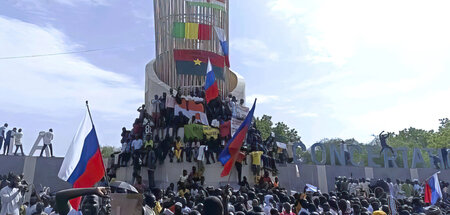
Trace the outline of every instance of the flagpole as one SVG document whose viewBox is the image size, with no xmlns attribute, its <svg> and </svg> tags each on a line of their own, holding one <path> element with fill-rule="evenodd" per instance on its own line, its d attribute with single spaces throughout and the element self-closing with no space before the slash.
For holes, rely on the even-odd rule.
<svg viewBox="0 0 450 215">
<path fill-rule="evenodd" d="M 423 179 L 422 184 L 426 182 L 427 181 L 436 174 L 440 174 L 441 171 L 438 171 L 434 173 L 430 176 L 424 180 Z"/>
<path fill-rule="evenodd" d="M 88 100 L 86 100 L 86 105 L 89 116 L 91 121 L 92 125 L 94 125 L 93 122 L 90 110 L 88 102 Z"/>
<path fill-rule="evenodd" d="M 107 172 L 104 165 L 103 160 L 103 156 L 102 158 L 102 162 L 104 170 L 104 178 L 106 182 L 108 188 L 110 186 L 109 183 L 109 179 L 107 175 Z M 88 100 L 86 100 L 86 105 L 89 116 L 93 127 L 95 130 L 94 126 L 91 113 L 90 110 L 88 102 Z M 99 149 L 101 149 L 99 143 L 98 144 Z"/>
</svg>

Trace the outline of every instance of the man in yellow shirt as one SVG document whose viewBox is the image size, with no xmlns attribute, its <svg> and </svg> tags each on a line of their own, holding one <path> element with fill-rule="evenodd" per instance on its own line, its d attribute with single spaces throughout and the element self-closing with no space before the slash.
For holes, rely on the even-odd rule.
<svg viewBox="0 0 450 215">
<path fill-rule="evenodd" d="M 252 158 L 252 166 L 251 166 L 254 176 L 258 176 L 260 174 L 261 164 L 261 157 L 263 153 L 263 151 L 253 151 L 249 153 Z M 255 179 L 256 181 L 256 178 Z"/>
<path fill-rule="evenodd" d="M 185 194 L 190 193 L 190 190 L 186 188 L 187 187 L 183 185 L 185 184 L 180 184 L 179 187 L 178 195 L 181 197 L 185 197 Z"/>
<path fill-rule="evenodd" d="M 176 139 L 175 150 L 175 154 L 177 161 L 178 162 L 182 162 L 182 158 L 183 144 L 180 137 L 178 136 Z"/>
</svg>

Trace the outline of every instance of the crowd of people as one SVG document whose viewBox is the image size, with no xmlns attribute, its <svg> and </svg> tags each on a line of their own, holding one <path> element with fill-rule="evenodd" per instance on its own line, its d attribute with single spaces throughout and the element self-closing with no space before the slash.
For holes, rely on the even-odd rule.
<svg viewBox="0 0 450 215">
<path fill-rule="evenodd" d="M 450 207 L 448 183 L 440 182 L 444 194 L 442 199 L 434 205 L 427 204 L 423 202 L 422 184 L 415 184 L 414 186 L 407 182 L 401 184 L 411 185 L 415 191 L 401 197 L 392 195 L 397 195 L 402 192 L 395 191 L 395 185 L 389 180 L 372 180 L 376 183 L 362 181 L 356 187 L 360 186 L 360 191 L 353 191 L 352 184 L 357 181 L 355 179 L 337 178 L 335 191 L 327 193 L 305 187 L 303 191 L 293 194 L 281 186 L 276 177 L 273 182 L 267 172 L 253 188 L 242 182 L 239 190 L 234 190 L 228 185 L 218 188 L 208 187 L 204 188 L 196 183 L 192 173 L 188 175 L 185 170 L 178 184 L 178 193 L 173 189 L 174 185 L 169 186 L 165 191 L 157 188 L 146 194 L 146 201 L 153 212 L 148 214 L 212 214 L 243 214 L 286 215 L 366 215 L 399 214 L 403 215 L 412 214 L 450 214 Z"/>
<path fill-rule="evenodd" d="M 198 174 L 203 174 L 206 165 L 217 162 L 220 153 L 226 145 L 232 134 L 231 121 L 236 120 L 243 120 L 249 112 L 242 98 L 238 103 L 236 98 L 230 94 L 223 100 L 220 96 L 206 104 L 204 97 L 205 93 L 199 88 L 193 88 L 188 91 L 184 91 L 178 88 L 175 94 L 171 88 L 168 96 L 165 92 L 162 96 L 155 95 L 150 108 L 143 105 L 137 109 L 139 116 L 135 120 L 131 129 L 122 128 L 121 139 L 121 152 L 110 156 L 112 161 L 116 157 L 117 162 L 110 163 L 107 170 L 111 178 L 115 177 L 116 168 L 132 165 L 134 169 L 133 174 L 133 182 L 140 176 L 142 166 L 148 167 L 149 187 L 154 187 L 153 176 L 156 166 L 167 162 L 191 162 L 196 164 Z M 272 135 L 264 141 L 255 124 L 249 129 L 246 142 L 242 148 L 236 167 L 239 174 L 238 178 L 241 183 L 241 170 L 242 164 L 247 164 L 246 157 L 251 156 L 252 169 L 255 176 L 254 180 L 261 176 L 262 170 L 266 170 L 276 174 L 277 170 L 276 163 L 289 162 L 286 147 L 280 148 Z M 178 131 L 184 127 L 184 134 Z"/>
<path fill-rule="evenodd" d="M 303 215 L 324 214 L 328 215 L 361 214 L 447 214 L 449 207 L 448 183 L 440 182 L 445 195 L 438 204 L 431 206 L 423 202 L 423 185 L 416 181 L 371 180 L 337 177 L 335 191 L 326 193 L 305 188 L 304 192 L 292 194 L 282 187 L 277 177 L 277 164 L 293 161 L 286 149 L 278 145 L 273 134 L 264 141 L 254 123 L 250 128 L 244 145 L 235 163 L 240 189 L 235 191 L 229 185 L 218 188 L 204 185 L 204 166 L 217 162 L 219 154 L 231 136 L 231 132 L 223 136 L 221 126 L 235 118 L 244 118 L 247 113 L 237 111 L 246 109 L 237 107 L 243 104 L 243 100 L 238 104 L 236 99 L 231 95 L 222 100 L 220 97 L 207 104 L 204 100 L 204 92 L 198 89 L 192 90 L 186 97 L 179 88 L 176 94 L 171 88 L 169 97 L 164 93 L 161 97 L 155 96 L 151 103 L 152 107 L 148 109 L 144 105 L 138 109 L 139 117 L 135 121 L 131 130 L 122 129 L 122 147 L 116 164 L 112 158 L 108 166 L 108 175 L 114 179 L 116 168 L 132 164 L 133 168 L 133 183 L 138 192 L 145 196 L 144 214 L 260 214 Z M 164 190 L 156 187 L 153 175 L 157 165 L 165 162 L 186 162 L 193 163 L 191 171 L 183 170 L 177 182 L 171 184 Z M 219 129 L 220 133 L 213 137 L 204 134 L 202 138 L 197 137 L 191 138 L 177 134 L 179 128 L 194 124 L 201 124 Z M 190 100 L 205 107 L 208 123 L 203 123 L 199 115 L 188 115 L 181 111 L 175 113 L 176 105 L 183 105 L 183 100 Z M 254 186 L 250 186 L 246 177 L 241 177 L 242 165 L 250 165 L 254 176 Z M 142 166 L 148 166 L 148 184 L 144 184 L 140 172 Z M 246 163 L 249 155 L 250 162 Z"/>
<path fill-rule="evenodd" d="M 22 141 L 23 137 L 23 133 L 22 128 L 17 129 L 16 127 L 12 128 L 13 129 L 8 130 L 8 123 L 5 123 L 4 125 L 0 127 L 0 152 L 3 146 L 3 155 L 9 155 L 10 147 L 14 147 L 15 145 L 15 150 L 13 155 L 16 156 L 18 152 L 19 148 L 22 156 L 25 156 L 23 149 L 23 145 Z M 52 145 L 53 135 L 53 130 L 50 128 L 48 132 L 45 132 L 42 138 L 43 140 L 43 146 L 40 155 L 42 157 L 44 150 L 48 147 L 50 150 L 50 154 L 53 158 L 53 149 Z"/>
<path fill-rule="evenodd" d="M 412 182 L 408 180 L 394 183 L 389 179 L 368 180 L 337 177 L 335 183 L 335 190 L 324 194 L 318 189 L 309 185 L 304 188 L 302 192 L 295 192 L 284 189 L 276 177 L 272 180 L 267 171 L 255 186 L 250 186 L 244 178 L 238 189 L 233 189 L 229 184 L 219 187 L 205 186 L 201 184 L 201 180 L 194 167 L 189 175 L 185 169 L 176 185 L 172 184 L 165 189 L 156 188 L 144 189 L 141 194 L 143 199 L 142 214 L 147 215 L 385 215 L 389 214 L 396 215 L 444 215 L 450 213 L 449 182 L 440 182 L 443 195 L 434 205 L 424 203 L 423 184 L 416 181 Z M 0 214 L 28 215 L 67 214 L 111 214 L 111 203 L 109 199 L 109 193 L 133 193 L 125 190 L 101 187 L 63 190 L 52 194 L 47 187 L 37 192 L 33 185 L 27 184 L 22 175 L 9 174 L 1 177 L 0 196 L 1 194 Z M 74 211 L 68 203 L 72 198 L 83 196 L 78 212 Z M 31 196 L 27 202 L 24 197 L 26 192 L 31 192 Z M 108 186 L 103 182 L 98 182 L 98 186 Z"/>
<path fill-rule="evenodd" d="M 24 174 L 18 175 L 11 173 L 7 175 L 0 176 L 0 194 L 1 198 L 0 207 L 0 215 L 32 215 L 51 214 L 53 210 L 55 203 L 55 199 L 54 194 L 50 194 L 50 190 L 48 187 L 44 187 L 37 193 L 36 188 L 33 184 L 28 184 L 24 179 Z M 24 198 L 26 197 L 26 193 L 30 193 L 29 198 Z"/>
</svg>

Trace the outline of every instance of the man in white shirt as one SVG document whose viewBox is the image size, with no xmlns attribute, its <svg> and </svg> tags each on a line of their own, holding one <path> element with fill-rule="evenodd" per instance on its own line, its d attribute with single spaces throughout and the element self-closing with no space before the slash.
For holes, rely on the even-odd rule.
<svg viewBox="0 0 450 215">
<path fill-rule="evenodd" d="M 53 135 L 53 131 L 51 127 L 48 132 L 45 133 L 43 139 L 44 145 L 40 154 L 40 156 L 41 158 L 44 151 L 46 148 L 47 147 L 51 148 L 50 149 L 51 158 L 52 157 L 54 157 L 53 152 L 52 145 Z"/>
<path fill-rule="evenodd" d="M 22 130 L 23 129 L 19 128 L 17 133 L 14 134 L 15 139 L 15 143 L 16 149 L 14 155 L 17 155 L 17 152 L 19 148 L 20 148 L 22 156 L 24 156 L 23 148 L 21 140 L 23 136 Z"/>
<path fill-rule="evenodd" d="M 420 195 L 420 193 L 421 195 L 423 190 L 422 186 L 418 183 L 418 180 L 415 180 L 414 183 L 414 191 L 415 193 Z"/>
<path fill-rule="evenodd" d="M 208 147 L 204 145 L 200 145 L 199 148 L 198 152 L 197 161 L 203 162 L 205 159 L 205 151 L 209 150 L 208 149 Z"/>
<path fill-rule="evenodd" d="M 245 108 L 244 99 L 240 99 L 240 101 L 238 105 L 237 106 L 237 118 L 240 119 L 245 119 L 245 118 L 247 115 L 249 111 L 249 109 L 250 108 L 246 107 Z"/>
<path fill-rule="evenodd" d="M 10 184 L 2 189 L 0 192 L 2 207 L 0 213 L 0 215 L 19 215 L 19 209 L 21 205 L 22 199 L 22 193 L 23 189 L 19 184 L 20 179 L 19 176 L 15 175 L 10 178 Z"/>
<path fill-rule="evenodd" d="M 5 133 L 8 126 L 7 122 L 6 124 L 5 122 L 4 126 L 0 127 L 0 150 L 1 150 L 3 143 L 3 142 L 5 138 Z"/>
<path fill-rule="evenodd" d="M 170 91 L 170 95 L 166 97 L 166 105 L 165 103 L 166 109 L 166 125 L 168 121 L 170 123 L 171 123 L 173 119 L 174 115 L 174 110 L 176 102 L 175 97 L 173 94 L 173 90 L 171 87 Z"/>
<path fill-rule="evenodd" d="M 138 152 L 142 147 L 143 146 L 143 142 L 142 139 L 141 139 L 136 135 L 135 139 L 132 141 L 132 145 L 134 152 Z"/>
<path fill-rule="evenodd" d="M 229 103 L 229 107 L 232 113 L 232 117 L 235 118 L 237 118 L 237 100 L 235 96 L 233 96 L 231 102 Z"/>
<path fill-rule="evenodd" d="M 158 96 L 159 95 L 155 95 L 153 100 L 151 100 L 152 108 L 152 116 L 155 126 L 158 127 L 160 126 L 160 105 L 161 101 Z"/>
</svg>

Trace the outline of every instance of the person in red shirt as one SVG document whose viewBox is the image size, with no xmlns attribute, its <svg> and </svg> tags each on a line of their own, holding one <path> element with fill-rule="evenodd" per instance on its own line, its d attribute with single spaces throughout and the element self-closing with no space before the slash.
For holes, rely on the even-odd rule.
<svg viewBox="0 0 450 215">
<path fill-rule="evenodd" d="M 264 171 L 264 175 L 260 178 L 259 185 L 260 185 L 262 189 L 266 189 L 272 187 L 273 185 L 272 181 L 269 175 L 269 172 L 268 171 Z"/>
<path fill-rule="evenodd" d="M 246 154 L 243 152 L 241 150 L 237 156 L 235 164 L 236 169 L 238 173 L 238 178 L 239 184 L 241 183 L 242 171 L 242 164 L 243 162 L 246 158 Z"/>
<path fill-rule="evenodd" d="M 282 215 L 295 215 L 295 213 L 291 211 L 291 205 L 289 203 L 285 202 L 283 205 L 283 212 L 279 214 Z"/>
</svg>

